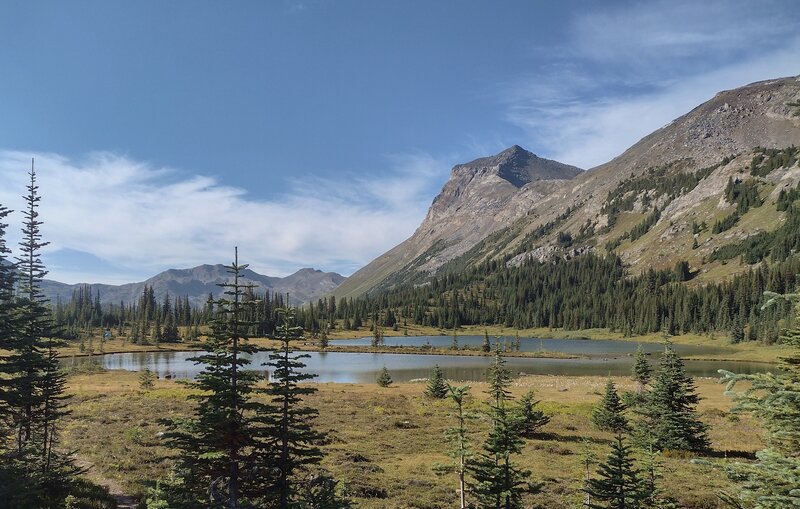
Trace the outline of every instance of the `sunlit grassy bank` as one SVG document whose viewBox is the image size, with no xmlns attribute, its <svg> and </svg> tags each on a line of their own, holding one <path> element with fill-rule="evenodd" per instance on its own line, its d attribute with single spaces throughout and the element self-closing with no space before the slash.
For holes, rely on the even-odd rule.
<svg viewBox="0 0 800 509">
<path fill-rule="evenodd" d="M 375 385 L 319 384 L 319 392 L 308 399 L 320 412 L 318 427 L 329 434 L 324 465 L 344 482 L 358 508 L 452 508 L 456 499 L 456 476 L 446 468 L 450 463 L 442 433 L 452 424 L 450 404 L 445 400 L 431 400 L 423 395 L 424 384 L 410 383 L 383 389 Z M 71 415 L 64 429 L 64 446 L 75 450 L 80 458 L 93 466 L 92 477 L 114 481 L 131 493 L 141 493 L 150 481 L 168 476 L 171 468 L 170 451 L 161 446 L 159 418 L 184 415 L 190 411 L 189 391 L 178 382 L 159 380 L 152 391 L 140 391 L 137 374 L 117 371 L 69 377 Z M 533 472 L 533 479 L 544 482 L 544 492 L 530 498 L 530 507 L 569 508 L 579 505 L 584 456 L 587 449 L 600 459 L 606 456 L 610 435 L 596 431 L 590 422 L 591 407 L 599 400 L 606 378 L 596 377 L 527 376 L 516 380 L 511 391 L 516 397 L 533 388 L 552 419 L 541 438 L 528 441 L 519 462 Z M 698 379 L 699 393 L 704 398 L 699 407 L 702 419 L 710 425 L 714 454 L 699 461 L 692 456 L 666 454 L 666 491 L 687 508 L 723 508 L 715 493 L 729 485 L 721 468 L 732 458 L 749 454 L 763 447 L 756 426 L 746 415 L 740 418 L 729 414 L 731 403 L 715 379 Z M 472 409 L 483 409 L 485 384 L 473 383 Z M 489 423 L 483 419 L 473 423 L 475 444 L 480 444 Z M 624 377 L 615 379 L 623 391 L 633 389 L 633 383 Z"/>
</svg>

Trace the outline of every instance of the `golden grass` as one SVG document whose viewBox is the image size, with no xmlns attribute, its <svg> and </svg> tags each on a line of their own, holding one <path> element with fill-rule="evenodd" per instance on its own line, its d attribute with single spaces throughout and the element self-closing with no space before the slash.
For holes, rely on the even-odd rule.
<svg viewBox="0 0 800 509">
<path fill-rule="evenodd" d="M 383 389 L 371 384 L 318 384 L 319 391 L 308 398 L 308 404 L 319 409 L 318 427 L 329 434 L 324 465 L 346 484 L 358 508 L 451 508 L 456 498 L 454 472 L 436 474 L 433 464 L 450 465 L 443 431 L 453 423 L 450 403 L 424 397 L 424 384 L 408 383 Z M 173 460 L 158 435 L 164 428 L 157 422 L 159 418 L 189 414 L 192 406 L 187 397 L 191 391 L 176 382 L 159 380 L 153 391 L 140 391 L 136 373 L 111 372 L 70 377 L 69 382 L 71 415 L 63 433 L 63 446 L 76 450 L 80 458 L 94 465 L 95 471 L 124 485 L 129 491 L 140 494 L 148 482 L 169 475 Z M 533 479 L 544 483 L 544 492 L 529 499 L 529 507 L 567 508 L 579 505 L 584 452 L 587 448 L 598 458 L 606 457 L 610 436 L 595 430 L 590 421 L 592 407 L 600 398 L 606 378 L 600 377 L 525 376 L 515 380 L 511 391 L 516 398 L 533 388 L 552 419 L 542 439 L 529 440 L 518 462 L 533 473 Z M 693 455 L 670 455 L 665 458 L 667 491 L 686 508 L 722 508 L 715 494 L 729 485 L 721 468 L 728 461 L 724 455 L 744 455 L 762 447 L 757 426 L 747 417 L 737 418 L 730 415 L 731 401 L 723 395 L 723 387 L 713 379 L 699 379 L 698 388 L 703 400 L 699 407 L 703 420 L 712 426 L 711 438 L 716 452 L 707 465 L 690 461 Z M 484 409 L 485 383 L 473 383 L 471 409 Z M 488 425 L 485 418 L 474 423 L 474 442 L 483 440 Z M 616 378 L 620 389 L 633 389 L 630 379 Z"/>
</svg>

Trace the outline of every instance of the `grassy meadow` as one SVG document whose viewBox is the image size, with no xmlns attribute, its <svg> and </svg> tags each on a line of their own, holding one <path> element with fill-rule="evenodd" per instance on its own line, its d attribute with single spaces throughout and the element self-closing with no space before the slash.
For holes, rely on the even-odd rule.
<svg viewBox="0 0 800 509">
<path fill-rule="evenodd" d="M 433 400 L 424 396 L 424 383 L 409 383 L 383 388 L 370 384 L 318 384 L 319 391 L 306 401 L 321 412 L 316 425 L 328 434 L 323 465 L 342 481 L 356 507 L 368 509 L 451 508 L 457 505 L 456 481 L 443 431 L 454 423 L 451 404 L 446 400 Z M 157 479 L 169 477 L 172 465 L 171 452 L 161 444 L 159 433 L 165 429 L 157 422 L 159 418 L 186 415 L 190 412 L 189 389 L 175 381 L 159 380 L 151 391 L 140 390 L 137 373 L 112 371 L 70 375 L 68 382 L 70 416 L 64 426 L 63 447 L 75 451 L 89 478 L 118 492 L 139 495 Z M 593 429 L 590 418 L 593 405 L 600 400 L 606 379 L 599 377 L 524 376 L 515 380 L 511 392 L 517 398 L 530 389 L 535 390 L 543 408 L 552 418 L 540 438 L 529 440 L 517 461 L 532 472 L 532 480 L 544 483 L 542 493 L 530 497 L 528 506 L 554 509 L 579 507 L 586 452 L 603 461 L 607 453 L 611 435 Z M 749 417 L 730 414 L 731 402 L 716 379 L 698 379 L 701 419 L 711 426 L 712 454 L 706 457 L 668 453 L 664 455 L 666 491 L 685 508 L 723 508 L 716 494 L 729 485 L 723 470 L 726 463 L 746 456 L 763 447 L 757 425 Z M 473 383 L 469 407 L 475 411 L 485 408 L 485 383 Z M 472 423 L 474 445 L 479 449 L 489 425 L 483 417 Z M 626 378 L 616 378 L 619 390 L 633 390 L 633 382 Z"/>
</svg>

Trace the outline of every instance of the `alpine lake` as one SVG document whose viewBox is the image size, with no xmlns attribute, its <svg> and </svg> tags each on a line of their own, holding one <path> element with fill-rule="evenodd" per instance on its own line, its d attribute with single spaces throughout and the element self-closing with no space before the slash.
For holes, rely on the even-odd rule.
<svg viewBox="0 0 800 509">
<path fill-rule="evenodd" d="M 316 374 L 314 381 L 321 383 L 372 383 L 381 369 L 386 366 L 395 382 L 406 382 L 427 378 L 435 365 L 439 365 L 447 379 L 458 381 L 477 381 L 485 379 L 487 367 L 493 362 L 493 355 L 445 355 L 418 353 L 360 353 L 313 351 L 296 353 L 306 355 L 304 371 Z M 576 356 L 572 358 L 505 357 L 506 365 L 515 375 L 624 376 L 629 374 L 637 346 L 641 344 L 651 363 L 655 364 L 664 348 L 663 344 L 613 340 L 519 338 L 519 352 L 554 352 Z M 203 368 L 189 359 L 198 355 L 198 351 L 162 351 L 158 352 L 118 353 L 63 359 L 63 366 L 80 368 L 82 364 L 95 363 L 108 370 L 140 371 L 148 369 L 157 374 L 159 378 L 193 379 Z M 748 374 L 777 370 L 775 365 L 757 362 L 737 361 L 685 360 L 687 374 L 702 377 L 719 377 L 719 369 Z M 451 336 L 385 337 L 385 347 L 448 348 L 452 342 Z M 725 346 L 700 346 L 676 344 L 672 346 L 680 356 L 700 356 L 725 353 Z M 269 374 L 266 364 L 270 352 L 260 352 L 250 357 L 249 369 Z M 484 336 L 458 336 L 458 347 L 479 348 L 484 340 Z M 332 340 L 330 345 L 368 347 L 372 338 Z M 517 339 L 513 337 L 491 338 L 492 349 L 499 343 L 501 348 L 516 350 Z"/>
</svg>

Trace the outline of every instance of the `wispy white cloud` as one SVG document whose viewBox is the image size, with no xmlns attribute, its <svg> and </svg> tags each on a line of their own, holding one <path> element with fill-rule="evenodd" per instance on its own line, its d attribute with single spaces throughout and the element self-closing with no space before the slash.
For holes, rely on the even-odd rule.
<svg viewBox="0 0 800 509">
<path fill-rule="evenodd" d="M 615 8 L 596 8 L 570 19 L 567 40 L 553 50 L 543 71 L 504 86 L 508 120 L 524 129 L 531 148 L 544 155 L 586 168 L 608 161 L 649 133 L 683 114 L 720 91 L 771 78 L 796 75 L 800 70 L 800 21 L 788 15 L 792 8 L 790 2 L 770 1 L 756 4 L 739 0 L 720 2 L 679 1 L 639 3 Z"/>
<path fill-rule="evenodd" d="M 202 263 L 229 262 L 235 245 L 239 246 L 243 259 L 256 270 L 272 275 L 286 274 L 307 266 L 350 273 L 412 233 L 424 216 L 432 193 L 440 186 L 450 164 L 423 154 L 389 157 L 390 170 L 368 178 L 330 181 L 314 178 L 293 181 L 286 195 L 267 201 L 249 197 L 245 190 L 228 186 L 210 177 L 190 175 L 107 153 L 96 153 L 79 162 L 54 154 L 36 154 L 14 151 L 0 151 L 0 201 L 19 212 L 31 157 L 35 156 L 42 200 L 40 208 L 45 240 L 51 243 L 45 250 L 55 258 L 59 250 L 82 252 L 108 263 L 89 282 L 114 282 L 149 275 L 169 267 L 186 267 Z M 56 263 L 49 277 L 69 282 L 87 281 L 87 269 Z M 10 228 L 9 244 L 17 243 L 18 228 Z"/>
</svg>

